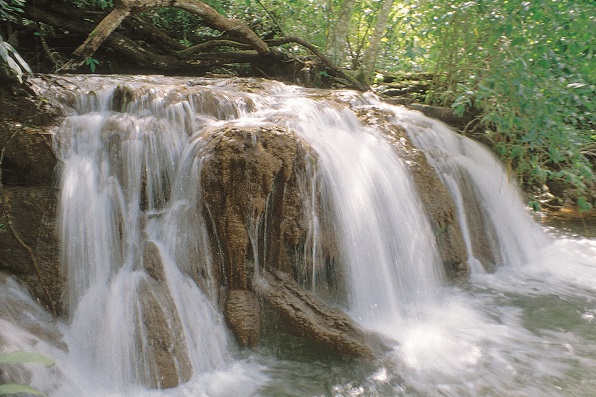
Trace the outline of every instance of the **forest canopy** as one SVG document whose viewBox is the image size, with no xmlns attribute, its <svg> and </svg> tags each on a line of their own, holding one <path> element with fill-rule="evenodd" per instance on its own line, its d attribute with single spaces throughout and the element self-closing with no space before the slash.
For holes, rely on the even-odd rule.
<svg viewBox="0 0 596 397">
<path fill-rule="evenodd" d="M 371 86 L 380 94 L 397 95 L 428 105 L 449 107 L 469 122 L 461 130 L 491 146 L 504 162 L 513 176 L 529 191 L 544 192 L 546 185 L 558 198 L 572 200 L 586 211 L 594 205 L 596 148 L 596 127 L 594 101 L 596 97 L 596 3 L 592 0 L 448 0 L 439 2 L 428 0 L 208 0 L 204 1 L 120 0 L 0 0 L 0 35 L 6 43 L 16 49 L 36 72 L 76 71 L 102 73 L 150 73 L 200 75 L 208 73 L 280 78 L 305 85 L 366 88 Z M 101 36 L 100 24 L 110 16 L 116 20 L 112 29 L 95 48 L 80 46 Z"/>
</svg>

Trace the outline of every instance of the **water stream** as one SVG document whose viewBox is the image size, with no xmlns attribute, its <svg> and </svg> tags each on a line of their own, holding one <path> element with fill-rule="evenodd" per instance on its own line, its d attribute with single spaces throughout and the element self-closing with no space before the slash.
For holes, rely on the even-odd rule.
<svg viewBox="0 0 596 397">
<path fill-rule="evenodd" d="M 52 396 L 533 396 L 589 396 L 596 388 L 596 239 L 562 236 L 536 225 L 498 162 L 485 148 L 419 113 L 380 103 L 373 97 L 344 92 L 341 102 L 320 92 L 269 82 L 135 78 L 124 76 L 67 81 L 79 95 L 55 138 L 61 162 L 59 226 L 62 260 L 68 271 L 68 319 L 52 324 L 37 303 L 10 278 L 1 279 L 0 297 L 7 305 L 0 309 L 0 341 L 6 350 L 36 350 L 57 359 L 55 367 L 43 368 L 29 364 L 8 369 L 15 380 L 28 383 Z M 340 250 L 339 260 L 347 275 L 344 308 L 354 320 L 394 341 L 389 352 L 374 362 L 344 361 L 292 337 L 267 335 L 257 351 L 237 349 L 217 308 L 213 253 L 210 249 L 205 221 L 200 213 L 202 160 L 207 157 L 204 130 L 221 124 L 243 126 L 278 125 L 292 129 L 313 148 L 319 160 L 309 183 L 317 188 L 327 214 L 311 213 L 309 255 L 318 259 L 319 217 L 331 218 Z M 407 167 L 378 129 L 363 125 L 352 109 L 374 107 L 389 111 L 435 169 L 456 203 L 472 269 L 470 280 L 454 282 L 445 277 L 429 221 L 425 216 Z M 141 385 L 161 383 L 151 370 L 161 358 L 152 354 L 151 332 L 162 335 L 170 346 L 171 368 L 184 383 L 162 391 Z M 122 113 L 113 111 L 117 85 L 142 93 Z M 473 242 L 478 233 L 484 233 L 492 245 L 481 249 Z M 317 281 L 313 273 L 311 289 L 317 293 Z"/>
</svg>

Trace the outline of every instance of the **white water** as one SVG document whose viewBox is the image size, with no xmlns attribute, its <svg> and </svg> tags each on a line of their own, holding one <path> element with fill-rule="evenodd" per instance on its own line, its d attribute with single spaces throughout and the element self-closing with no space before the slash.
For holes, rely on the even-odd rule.
<svg viewBox="0 0 596 397">
<path fill-rule="evenodd" d="M 64 337 L 83 374 L 91 374 L 96 383 L 119 390 L 145 383 L 155 377 L 150 368 L 155 366 L 148 327 L 160 326 L 151 322 L 167 321 L 167 330 L 176 329 L 180 320 L 182 337 L 169 342 L 189 357 L 195 376 L 225 368 L 231 361 L 231 349 L 221 316 L 205 294 L 188 276 L 191 258 L 202 258 L 194 261 L 197 267 L 206 269 L 207 283 L 211 282 L 208 246 L 204 242 L 204 224 L 194 210 L 189 213 L 188 208 L 197 208 L 198 193 L 184 194 L 189 179 L 187 174 L 198 169 L 183 152 L 195 125 L 184 116 L 188 111 L 175 105 L 167 108 L 160 104 L 163 100 L 159 93 L 149 93 L 127 114 L 119 114 L 109 110 L 111 92 L 107 90 L 96 97 L 83 97 L 75 109 L 78 113 L 68 118 L 57 135 L 63 163 L 60 208 L 63 263 L 68 267 L 71 322 Z M 159 288 L 144 270 L 144 248 L 150 241 L 157 246 L 165 277 L 164 288 Z M 165 316 L 156 319 L 144 311 L 142 302 L 148 288 Z M 179 378 L 184 379 L 182 370 L 177 370 Z M 171 200 L 166 204 L 167 197 L 171 194 Z"/>
<path fill-rule="evenodd" d="M 424 151 L 430 164 L 434 167 L 456 203 L 461 226 L 469 251 L 470 263 L 475 274 L 485 272 L 472 247 L 470 224 L 475 221 L 467 210 L 464 197 L 472 200 L 483 216 L 494 229 L 494 233 L 489 240 L 491 247 L 495 252 L 498 260 L 497 266 L 504 265 L 517 268 L 535 260 L 537 251 L 547 244 L 547 239 L 530 217 L 523 205 L 520 193 L 510 181 L 502 166 L 495 156 L 480 144 L 470 139 L 457 135 L 446 125 L 438 121 L 430 119 L 415 111 L 409 111 L 404 108 L 394 108 L 395 121 L 405 127 L 415 145 Z"/>
<path fill-rule="evenodd" d="M 346 267 L 348 274 L 348 310 L 352 316 L 367 327 L 379 330 L 394 327 L 416 315 L 422 303 L 432 300 L 442 280 L 443 273 L 430 225 L 424 214 L 408 171 L 391 146 L 378 131 L 363 126 L 352 111 L 325 101 L 314 102 L 310 99 L 298 97 L 292 88 L 266 99 L 266 105 L 250 117 L 276 121 L 289 127 L 310 144 L 318 155 L 319 183 L 322 201 L 331 203 L 330 210 L 340 247 L 340 261 Z"/>
<path fill-rule="evenodd" d="M 46 326 L 68 347 L 68 353 L 56 347 L 57 342 L 36 334 L 26 325 L 44 319 L 40 309 L 10 281 L 3 298 L 30 302 L 20 318 L 0 309 L 0 343 L 8 349 L 39 350 L 57 359 L 57 365 L 49 369 L 27 366 L 33 374 L 31 384 L 53 396 L 323 396 L 589 396 L 596 390 L 596 332 L 594 326 L 596 311 L 596 241 L 584 239 L 548 238 L 531 220 L 497 163 L 483 148 L 416 113 L 393 107 L 396 122 L 405 127 L 433 164 L 454 196 L 468 243 L 467 216 L 457 173 L 468 172 L 476 193 L 495 230 L 499 262 L 495 274 L 487 274 L 476 260 L 471 282 L 449 286 L 440 270 L 432 234 L 413 191 L 407 170 L 377 130 L 363 126 L 347 107 L 291 87 L 271 83 L 266 94 L 240 94 L 238 85 L 215 81 L 213 95 L 225 99 L 226 111 L 203 109 L 200 98 L 186 99 L 171 92 L 172 87 L 152 88 L 128 115 L 105 111 L 109 90 L 98 101 L 79 103 L 80 112 L 91 113 L 69 117 L 58 138 L 62 149 L 62 225 L 64 261 L 69 266 L 71 323 Z M 315 183 L 330 210 L 341 247 L 341 260 L 349 274 L 347 311 L 358 321 L 399 342 L 385 357 L 372 364 L 339 362 L 304 347 L 293 348 L 288 341 L 265 347 L 248 359 L 232 347 L 218 312 L 214 308 L 211 254 L 197 209 L 201 161 L 202 127 L 222 121 L 241 124 L 277 123 L 293 128 L 314 147 L 320 159 Z M 143 246 L 149 242 L 157 244 L 163 263 L 167 289 L 179 317 L 193 370 L 192 380 L 168 391 L 150 390 L 138 385 L 150 360 L 139 351 L 139 319 L 138 287 L 150 281 L 143 267 Z M 370 99 L 357 98 L 360 105 L 386 107 Z M 146 167 L 148 183 L 143 187 L 141 173 Z M 188 275 L 199 274 L 199 289 Z M 312 227 L 312 246 L 316 248 L 316 227 Z M 121 150 L 102 151 L 111 144 Z"/>
</svg>

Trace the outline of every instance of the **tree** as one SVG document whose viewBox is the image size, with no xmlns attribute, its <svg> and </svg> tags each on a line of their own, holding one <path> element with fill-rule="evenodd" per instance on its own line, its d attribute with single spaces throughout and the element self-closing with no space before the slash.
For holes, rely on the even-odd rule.
<svg viewBox="0 0 596 397">
<path fill-rule="evenodd" d="M 382 38 L 385 33 L 386 29 L 391 13 L 393 4 L 393 0 L 384 0 L 378 14 L 374 31 L 369 40 L 369 44 L 364 53 L 358 73 L 358 77 L 367 84 L 370 82 L 370 78 L 373 73 L 377 57 L 379 52 L 379 48 Z"/>
<path fill-rule="evenodd" d="M 347 37 L 350 27 L 350 20 L 352 16 L 355 0 L 344 0 L 338 11 L 337 16 L 330 39 L 330 43 L 327 51 L 332 62 L 339 67 L 342 67 L 346 57 L 346 48 Z"/>
<path fill-rule="evenodd" d="M 87 39 L 73 54 L 74 58 L 63 66 L 62 70 L 69 70 L 81 66 L 122 22 L 127 17 L 132 13 L 137 13 L 160 7 L 176 7 L 200 16 L 204 24 L 222 32 L 228 32 L 237 37 L 241 42 L 245 42 L 260 55 L 269 55 L 271 51 L 268 45 L 260 38 L 242 21 L 225 17 L 208 5 L 198 0 L 172 0 L 168 2 L 161 0 L 114 0 L 115 7 L 89 35 Z"/>
<path fill-rule="evenodd" d="M 309 69 L 313 62 L 277 48 L 289 44 L 296 44 L 308 50 L 318 61 L 318 70 L 310 73 L 321 73 L 328 77 L 328 84 L 333 83 L 360 89 L 367 88 L 335 66 L 322 52 L 304 39 L 293 36 L 264 40 L 243 21 L 225 16 L 204 2 L 197 0 L 116 0 L 110 12 L 89 11 L 87 7 L 75 10 L 66 3 L 47 0 L 38 0 L 33 3 L 28 3 L 25 9 L 25 17 L 50 26 L 55 30 L 86 34 L 88 38 L 73 53 L 72 59 L 62 65 L 57 65 L 60 71 L 78 70 L 84 64 L 94 67 L 98 62 L 92 56 L 98 50 L 108 48 L 124 63 L 135 65 L 138 71 L 149 72 L 202 75 L 219 67 L 232 64 L 248 64 L 253 68 L 251 73 L 294 81 L 301 73 L 301 69 Z M 157 28 L 148 17 L 164 9 L 173 9 L 196 17 L 201 26 L 193 25 L 189 29 L 208 29 L 208 33 L 194 36 L 193 41 L 181 41 L 169 36 L 167 31 Z M 42 40 L 44 35 L 39 33 Z"/>
</svg>

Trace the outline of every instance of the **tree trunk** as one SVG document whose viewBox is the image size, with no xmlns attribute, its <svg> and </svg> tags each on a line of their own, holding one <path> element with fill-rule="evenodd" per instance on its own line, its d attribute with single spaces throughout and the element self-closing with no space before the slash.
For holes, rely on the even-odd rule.
<svg viewBox="0 0 596 397">
<path fill-rule="evenodd" d="M 349 30 L 350 20 L 353 9 L 355 4 L 355 0 L 345 0 L 342 4 L 338 12 L 337 20 L 336 20 L 331 37 L 331 44 L 329 50 L 329 56 L 334 65 L 341 68 L 345 59 L 347 38 L 347 34 Z"/>
<path fill-rule="evenodd" d="M 385 31 L 392 10 L 393 0 L 384 0 L 378 15 L 374 32 L 369 41 L 369 45 L 366 50 L 363 57 L 361 66 L 358 74 L 362 81 L 369 85 L 371 75 L 374 71 L 375 64 L 377 59 L 380 43 Z"/>
<path fill-rule="evenodd" d="M 190 12 L 202 18 L 205 25 L 221 31 L 230 33 L 244 41 L 261 55 L 268 55 L 272 52 L 264 41 L 242 21 L 225 17 L 203 2 L 195 0 L 114 0 L 115 7 L 113 11 L 105 17 L 89 35 L 86 41 L 74 51 L 73 58 L 63 66 L 62 71 L 75 69 L 83 64 L 85 60 L 92 56 L 99 47 L 122 22 L 129 14 L 161 7 L 176 7 Z"/>
</svg>

